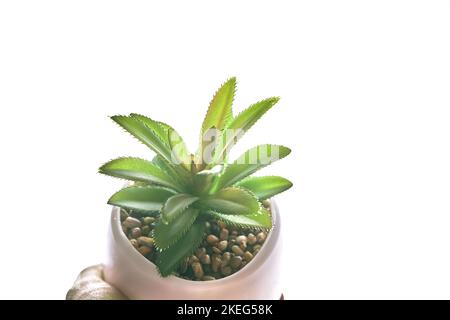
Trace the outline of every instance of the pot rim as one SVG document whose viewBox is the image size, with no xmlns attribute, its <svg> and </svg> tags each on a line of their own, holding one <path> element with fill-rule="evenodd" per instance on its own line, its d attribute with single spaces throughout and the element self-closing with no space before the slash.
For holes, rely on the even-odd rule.
<svg viewBox="0 0 450 320">
<path fill-rule="evenodd" d="M 189 284 L 198 287 L 209 287 L 235 281 L 237 279 L 253 274 L 269 260 L 274 250 L 280 235 L 280 217 L 279 210 L 274 198 L 270 198 L 270 202 L 272 217 L 272 226 L 265 241 L 257 255 L 244 267 L 240 270 L 224 278 L 207 281 L 198 281 L 185 279 L 172 275 L 163 278 L 159 273 L 155 264 L 140 254 L 132 245 L 122 229 L 120 218 L 120 208 L 114 205 L 111 216 L 111 225 L 115 244 L 125 250 L 129 251 L 130 259 L 130 263 L 136 263 L 141 271 L 145 268 L 149 268 L 159 276 L 161 281 L 169 281 L 173 284 L 185 285 Z"/>
</svg>

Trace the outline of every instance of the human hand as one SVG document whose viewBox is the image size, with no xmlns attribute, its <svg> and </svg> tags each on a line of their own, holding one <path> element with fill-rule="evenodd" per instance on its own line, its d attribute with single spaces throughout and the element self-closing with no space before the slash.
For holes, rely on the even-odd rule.
<svg viewBox="0 0 450 320">
<path fill-rule="evenodd" d="M 87 268 L 82 271 L 81 272 L 71 288 L 67 293 L 66 300 L 127 300 L 129 299 L 117 289 L 103 280 L 103 265 L 96 265 Z"/>
</svg>

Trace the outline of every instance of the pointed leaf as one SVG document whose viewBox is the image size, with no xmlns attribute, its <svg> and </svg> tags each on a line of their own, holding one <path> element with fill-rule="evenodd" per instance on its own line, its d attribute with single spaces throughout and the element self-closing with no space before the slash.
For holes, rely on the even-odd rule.
<svg viewBox="0 0 450 320">
<path fill-rule="evenodd" d="M 292 187 L 292 183 L 288 180 L 282 177 L 276 176 L 264 176 L 260 177 L 250 177 L 239 182 L 234 185 L 251 191 L 259 200 L 264 200 L 272 197 Z"/>
<path fill-rule="evenodd" d="M 224 129 L 227 124 L 232 120 L 232 106 L 236 89 L 236 78 L 234 77 L 227 80 L 218 90 L 211 101 L 206 115 L 202 125 L 200 140 L 200 147 L 196 156 L 196 163 L 200 165 L 200 169 L 204 168 L 203 162 L 205 149 L 210 148 L 214 149 L 218 141 L 212 141 L 213 136 L 217 136 L 216 133 Z"/>
<path fill-rule="evenodd" d="M 249 107 L 245 110 L 239 114 L 228 124 L 224 133 L 221 139 L 220 146 L 217 146 L 218 151 L 215 155 L 215 159 L 212 164 L 213 165 L 218 163 L 224 159 L 231 148 L 265 113 L 274 105 L 279 101 L 279 97 L 273 97 L 261 101 L 254 104 Z"/>
<path fill-rule="evenodd" d="M 111 119 L 113 120 L 137 139 L 147 146 L 170 163 L 171 158 L 171 154 L 170 149 L 159 137 L 156 133 L 143 122 L 131 117 L 123 116 L 112 116 Z"/>
<path fill-rule="evenodd" d="M 205 199 L 200 200 L 199 203 L 203 208 L 227 214 L 232 214 L 245 215 L 257 213 L 260 211 L 261 207 L 260 203 L 257 201 L 256 197 L 251 194 L 247 190 L 235 187 L 230 187 L 221 190 Z"/>
<path fill-rule="evenodd" d="M 143 122 L 131 117 L 117 115 L 110 118 L 114 121 L 136 138 L 146 145 L 156 153 L 169 162 L 171 161 L 171 152 L 170 147 L 165 144 L 159 137 L 154 130 L 149 127 Z"/>
<path fill-rule="evenodd" d="M 186 170 L 190 171 L 191 165 L 191 156 L 185 143 L 181 136 L 173 129 L 169 128 L 167 134 L 167 138 L 170 147 L 172 151 L 172 163 L 177 164 L 183 166 Z"/>
<path fill-rule="evenodd" d="M 241 228 L 257 228 L 270 229 L 272 226 L 272 219 L 270 214 L 267 210 L 263 208 L 260 213 L 256 214 L 248 215 L 230 215 L 212 211 L 207 212 L 215 218 L 223 222 L 227 225 L 234 227 Z"/>
<path fill-rule="evenodd" d="M 193 196 L 189 194 L 176 194 L 168 199 L 162 209 L 161 214 L 162 221 L 165 223 L 170 223 L 186 210 L 191 204 L 198 200 L 198 197 Z"/>
<path fill-rule="evenodd" d="M 108 204 L 114 205 L 123 208 L 141 211 L 147 211 L 149 212 L 160 211 L 162 207 L 169 197 L 173 196 L 174 192 L 162 187 L 152 186 L 131 186 L 123 189 L 117 192 L 109 199 Z"/>
<path fill-rule="evenodd" d="M 171 162 L 174 164 L 182 164 L 185 168 L 189 170 L 191 163 L 190 158 L 190 154 L 185 143 L 182 138 L 174 128 L 167 124 L 162 122 L 153 120 L 145 116 L 136 113 L 132 113 L 130 116 L 144 123 L 155 132 L 162 141 L 170 148 L 172 152 L 171 157 Z"/>
<path fill-rule="evenodd" d="M 156 156 L 152 159 L 152 163 L 164 171 L 175 181 L 180 185 L 183 186 L 184 190 L 186 189 L 186 186 L 190 180 L 190 175 L 183 167 L 182 169 L 180 165 L 173 164 L 166 161 L 160 156 Z"/>
<path fill-rule="evenodd" d="M 160 273 L 163 277 L 167 276 L 171 274 L 178 268 L 185 258 L 192 254 L 199 246 L 203 240 L 205 235 L 205 223 L 201 221 L 196 221 L 183 237 L 178 241 L 167 249 L 161 252 L 160 253 L 156 261 L 156 264 Z"/>
<path fill-rule="evenodd" d="M 285 157 L 290 154 L 291 150 L 286 147 L 278 145 L 261 145 L 248 150 L 235 161 L 227 166 L 218 181 L 217 189 L 223 188 L 234 184 L 252 174 L 258 170 L 276 161 Z"/>
<path fill-rule="evenodd" d="M 156 133 L 161 141 L 163 141 L 167 146 L 168 144 L 167 138 L 168 128 L 172 128 L 171 127 L 163 123 L 152 119 L 143 115 L 134 113 L 130 113 L 130 117 L 140 121 L 142 122 Z"/>
<path fill-rule="evenodd" d="M 199 214 L 199 210 L 194 208 L 188 208 L 181 213 L 183 214 L 179 214 L 177 218 L 173 219 L 170 223 L 166 224 L 161 221 L 156 225 L 153 233 L 155 241 L 155 245 L 160 249 L 163 250 L 168 248 L 184 235 L 189 229 L 192 225 Z"/>
<path fill-rule="evenodd" d="M 215 170 L 203 170 L 194 175 L 193 180 L 194 191 L 198 194 L 203 194 L 201 195 L 213 193 L 212 192 L 212 186 L 214 185 L 215 181 L 218 177 L 218 172 L 213 171 Z"/>
<path fill-rule="evenodd" d="M 214 127 L 220 130 L 224 128 L 226 123 L 231 119 L 232 115 L 232 104 L 234 99 L 234 95 L 236 90 L 236 78 L 232 77 L 225 82 L 218 90 L 215 94 L 210 104 L 205 118 L 202 125 L 202 135 L 210 128 Z"/>
<path fill-rule="evenodd" d="M 180 186 L 164 171 L 151 162 L 143 159 L 130 157 L 125 157 L 112 160 L 104 164 L 99 170 L 100 173 L 115 177 L 135 181 L 159 184 L 179 191 L 181 190 Z"/>
</svg>

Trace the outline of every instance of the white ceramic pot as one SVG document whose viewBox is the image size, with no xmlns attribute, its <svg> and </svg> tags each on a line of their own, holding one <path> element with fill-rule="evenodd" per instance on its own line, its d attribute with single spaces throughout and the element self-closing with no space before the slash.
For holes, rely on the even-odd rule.
<svg viewBox="0 0 450 320">
<path fill-rule="evenodd" d="M 162 300 L 168 299 L 183 300 L 204 300 L 211 299 L 226 300 L 265 299 L 272 300 L 279 299 L 281 295 L 280 270 L 281 254 L 280 217 L 276 204 L 272 199 L 271 206 L 273 221 L 273 227 L 260 251 L 251 262 L 246 265 L 242 270 L 225 278 L 211 281 L 191 281 L 172 276 L 163 278 L 159 275 L 155 265 L 135 250 L 121 229 L 120 216 L 120 209 L 116 207 L 113 208 L 108 236 L 108 250 L 104 273 L 106 281 L 118 288 L 131 299 Z"/>
</svg>

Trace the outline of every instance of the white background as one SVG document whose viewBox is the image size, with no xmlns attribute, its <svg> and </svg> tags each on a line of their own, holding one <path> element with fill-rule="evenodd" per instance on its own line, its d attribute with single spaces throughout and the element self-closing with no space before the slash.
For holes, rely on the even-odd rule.
<svg viewBox="0 0 450 320">
<path fill-rule="evenodd" d="M 292 155 L 263 172 L 284 175 L 294 181 L 295 187 L 278 198 L 284 224 L 285 254 L 284 269 L 286 298 L 308 299 L 323 298 L 450 298 L 450 124 L 450 7 L 448 1 L 192 1 L 1 1 L 0 6 L 0 111 L 1 167 L 0 298 L 63 298 L 80 269 L 102 260 L 109 209 L 106 200 L 123 183 L 96 173 L 99 164 L 121 155 L 152 157 L 151 152 L 121 131 L 107 116 L 137 112 L 173 124 L 194 149 L 206 107 L 214 91 L 226 78 L 237 75 L 239 87 L 234 110 L 240 110 L 259 99 L 279 94 L 283 98 L 238 145 L 236 153 L 260 143 L 282 143 L 294 149 Z"/>
</svg>

